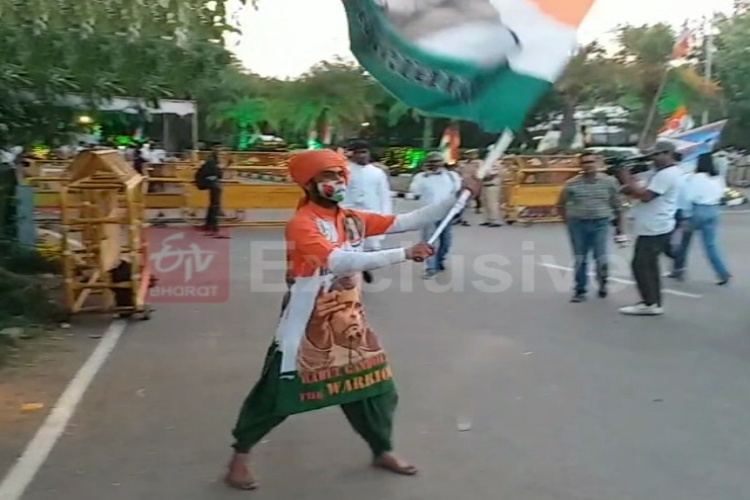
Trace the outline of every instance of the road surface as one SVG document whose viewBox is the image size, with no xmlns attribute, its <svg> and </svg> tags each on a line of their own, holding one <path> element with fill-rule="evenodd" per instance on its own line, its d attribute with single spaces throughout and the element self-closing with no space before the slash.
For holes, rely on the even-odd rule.
<svg viewBox="0 0 750 500">
<path fill-rule="evenodd" d="M 232 243 L 231 299 L 223 304 L 163 304 L 149 322 L 132 322 L 92 384 L 63 435 L 23 496 L 24 500 L 147 500 L 213 500 L 240 498 L 275 499 L 439 500 L 504 498 L 519 500 L 738 500 L 750 498 L 750 397 L 750 311 L 748 301 L 750 215 L 727 215 L 723 234 L 736 282 L 724 289 L 715 286 L 697 245 L 693 252 L 691 282 L 667 285 L 665 317 L 623 318 L 616 309 L 635 300 L 626 264 L 631 249 L 617 250 L 612 296 L 571 305 L 567 240 L 561 226 L 457 228 L 451 270 L 435 282 L 421 282 L 418 265 L 408 264 L 381 272 L 365 295 L 369 319 L 388 349 L 402 396 L 396 431 L 399 451 L 423 467 L 417 478 L 394 477 L 368 468 L 368 452 L 336 408 L 291 418 L 258 447 L 254 462 L 263 488 L 251 493 L 228 491 L 219 480 L 230 454 L 230 431 L 240 404 L 255 381 L 279 311 L 281 292 L 267 287 L 283 280 L 282 270 L 262 270 L 258 249 L 269 248 L 262 259 L 266 266 L 281 258 L 278 230 L 235 231 Z"/>
</svg>

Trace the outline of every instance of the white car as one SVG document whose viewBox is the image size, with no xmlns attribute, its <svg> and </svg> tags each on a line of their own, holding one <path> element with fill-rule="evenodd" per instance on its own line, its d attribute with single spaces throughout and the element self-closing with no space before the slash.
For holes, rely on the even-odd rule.
<svg viewBox="0 0 750 500">
<path fill-rule="evenodd" d="M 605 146 L 601 147 L 588 147 L 585 151 L 602 155 L 606 157 L 630 158 L 640 156 L 641 154 L 640 150 L 636 147 L 616 147 Z"/>
</svg>

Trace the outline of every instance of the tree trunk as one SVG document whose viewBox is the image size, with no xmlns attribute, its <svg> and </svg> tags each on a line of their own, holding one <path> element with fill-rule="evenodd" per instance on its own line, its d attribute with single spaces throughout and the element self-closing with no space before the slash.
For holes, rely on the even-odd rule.
<svg viewBox="0 0 750 500">
<path fill-rule="evenodd" d="M 422 145 L 422 149 L 427 150 L 431 149 L 433 144 L 434 122 L 434 118 L 430 116 L 424 116 L 422 120 L 423 122 Z"/>
<path fill-rule="evenodd" d="M 576 100 L 566 100 L 560 127 L 560 136 L 558 144 L 558 148 L 563 150 L 570 149 L 577 135 L 577 125 L 575 119 Z"/>
<path fill-rule="evenodd" d="M 654 91 L 649 91 L 643 101 L 650 103 L 648 113 L 638 143 L 639 149 L 644 149 L 653 144 L 658 134 L 661 124 L 658 117 L 659 113 L 659 104 L 664 93 L 668 79 L 669 73 L 668 67 L 664 71 L 657 89 Z"/>
</svg>

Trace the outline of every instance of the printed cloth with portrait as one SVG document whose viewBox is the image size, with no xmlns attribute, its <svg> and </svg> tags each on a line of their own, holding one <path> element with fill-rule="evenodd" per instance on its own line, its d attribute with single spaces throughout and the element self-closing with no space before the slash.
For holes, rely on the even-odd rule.
<svg viewBox="0 0 750 500">
<path fill-rule="evenodd" d="M 284 299 L 282 311 L 275 338 L 276 345 L 282 357 L 276 413 L 287 415 L 360 400 L 395 390 L 391 372 L 385 352 L 376 334 L 369 326 L 362 302 L 360 274 L 334 276 L 328 269 L 328 258 L 333 248 L 361 252 L 365 238 L 383 234 L 394 224 L 395 217 L 343 209 L 331 210 L 310 203 L 301 207 L 287 226 L 287 282 L 289 289 Z"/>
</svg>

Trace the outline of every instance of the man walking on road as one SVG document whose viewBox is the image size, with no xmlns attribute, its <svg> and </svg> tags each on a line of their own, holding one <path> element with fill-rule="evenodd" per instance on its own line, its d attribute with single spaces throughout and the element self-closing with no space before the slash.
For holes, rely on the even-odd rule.
<svg viewBox="0 0 750 500">
<path fill-rule="evenodd" d="M 588 282 L 588 254 L 593 253 L 596 270 L 596 275 L 599 286 L 598 295 L 602 298 L 607 297 L 608 259 L 608 247 L 607 243 L 611 224 L 614 219 L 616 228 L 621 227 L 621 202 L 618 183 L 614 178 L 601 172 L 603 165 L 600 157 L 592 154 L 583 154 L 580 159 L 582 170 L 581 174 L 571 179 L 565 184 L 558 202 L 558 209 L 566 223 L 574 256 L 575 287 L 571 302 L 583 302 L 586 298 Z"/>
<path fill-rule="evenodd" d="M 410 188 L 411 193 L 418 196 L 423 203 L 428 204 L 438 203 L 447 200 L 455 200 L 461 188 L 462 182 L 461 177 L 456 173 L 448 169 L 443 155 L 438 152 L 433 152 L 426 157 L 423 167 L 423 171 L 417 174 L 412 181 Z M 424 279 L 430 279 L 446 269 L 445 264 L 452 242 L 452 225 L 448 225 L 439 236 L 438 243 L 435 256 L 428 260 Z M 427 242 L 441 222 L 438 220 L 423 229 L 423 239 Z"/>
<path fill-rule="evenodd" d="M 252 448 L 290 415 L 339 405 L 349 423 L 368 445 L 372 453 L 374 466 L 396 474 L 415 475 L 417 468 L 395 455 L 392 436 L 394 416 L 398 398 L 387 356 L 376 334 L 368 325 L 362 302 L 360 277 L 363 272 L 412 260 L 421 261 L 433 256 L 434 250 L 424 242 L 411 247 L 364 252 L 364 241 L 367 237 L 418 230 L 448 214 L 456 200 L 451 198 L 404 215 L 384 215 L 342 208 L 340 204 L 346 191 L 349 172 L 345 158 L 330 150 L 311 150 L 292 156 L 288 165 L 290 177 L 305 190 L 305 198 L 286 226 L 288 292 L 284 299 L 274 341 L 268 351 L 261 377 L 244 402 L 234 430 L 234 452 L 224 481 L 230 486 L 242 490 L 256 489 L 258 485 L 248 463 L 248 455 Z M 467 183 L 465 187 L 476 193 L 476 186 Z"/>
<path fill-rule="evenodd" d="M 380 168 L 372 163 L 369 146 L 367 142 L 359 140 L 350 145 L 349 166 L 350 178 L 343 205 L 347 208 L 385 215 L 390 215 L 393 211 L 390 186 L 388 175 Z M 365 242 L 365 251 L 379 251 L 382 247 L 383 236 L 369 237 Z M 367 270 L 363 275 L 366 282 L 372 282 L 372 274 Z"/>
<path fill-rule="evenodd" d="M 660 315 L 664 312 L 662 300 L 659 258 L 667 246 L 671 234 L 675 228 L 679 193 L 683 178 L 683 173 L 676 160 L 676 147 L 671 141 L 659 140 L 650 153 L 655 169 L 647 181 L 639 181 L 626 171 L 620 173 L 623 191 L 638 201 L 631 210 L 634 221 L 634 232 L 637 237 L 632 264 L 632 271 L 641 299 L 638 304 L 621 308 L 620 312 L 627 315 L 648 316 Z"/>
</svg>

